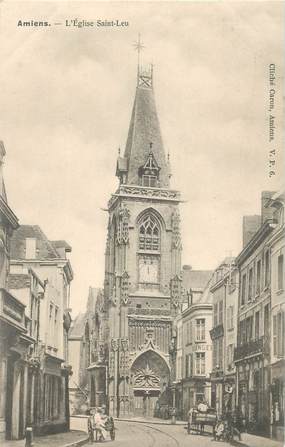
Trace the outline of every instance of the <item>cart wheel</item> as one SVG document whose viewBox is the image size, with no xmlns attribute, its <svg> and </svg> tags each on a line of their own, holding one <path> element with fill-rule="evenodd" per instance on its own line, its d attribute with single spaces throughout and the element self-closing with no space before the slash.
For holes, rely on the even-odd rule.
<svg viewBox="0 0 285 447">
<path fill-rule="evenodd" d="M 113 442 L 115 439 L 115 431 L 113 428 L 110 432 L 110 437 Z"/>
</svg>

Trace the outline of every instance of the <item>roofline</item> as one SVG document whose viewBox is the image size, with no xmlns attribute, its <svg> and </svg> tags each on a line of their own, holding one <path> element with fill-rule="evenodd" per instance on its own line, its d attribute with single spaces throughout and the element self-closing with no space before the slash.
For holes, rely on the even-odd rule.
<svg viewBox="0 0 285 447">
<path fill-rule="evenodd" d="M 229 270 L 220 280 L 213 284 L 210 288 L 210 292 L 214 291 L 223 285 L 223 283 L 227 280 L 230 275 L 230 274 Z M 235 265 L 231 273 L 238 273 L 238 269 L 236 265 Z M 226 285 L 225 283 L 224 285 Z"/>
<path fill-rule="evenodd" d="M 19 220 L 7 203 L 3 198 L 4 197 L 0 196 L 0 210 L 4 215 L 8 221 L 11 225 L 14 230 L 15 230 L 20 227 L 19 223 Z"/>
<path fill-rule="evenodd" d="M 213 308 L 213 304 L 211 303 L 195 303 L 191 305 L 186 309 L 182 312 L 182 318 L 189 315 L 191 313 L 198 309 L 210 310 Z"/>
<path fill-rule="evenodd" d="M 276 226 L 275 220 L 271 219 L 267 219 L 264 223 L 248 243 L 243 249 L 238 256 L 237 255 L 236 262 L 237 266 L 240 266 L 254 251 L 259 245 L 273 230 Z"/>
</svg>

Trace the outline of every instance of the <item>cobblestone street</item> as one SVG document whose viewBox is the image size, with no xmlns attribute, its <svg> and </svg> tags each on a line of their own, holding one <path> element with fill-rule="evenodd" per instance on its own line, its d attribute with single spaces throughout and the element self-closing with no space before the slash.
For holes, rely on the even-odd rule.
<svg viewBox="0 0 285 447">
<path fill-rule="evenodd" d="M 140 447 L 190 447 L 218 447 L 229 446 L 230 444 L 222 441 L 214 441 L 210 434 L 206 434 L 202 436 L 194 434 L 188 435 L 186 430 L 184 424 L 174 425 L 146 423 L 123 421 L 116 421 L 116 439 L 112 444 L 109 438 L 104 442 L 117 447 L 132 447 L 136 445 L 136 439 Z M 236 439 L 231 445 L 234 445 L 242 447 L 282 447 L 282 443 L 277 442 L 269 439 L 242 433 L 242 441 L 237 443 Z"/>
</svg>

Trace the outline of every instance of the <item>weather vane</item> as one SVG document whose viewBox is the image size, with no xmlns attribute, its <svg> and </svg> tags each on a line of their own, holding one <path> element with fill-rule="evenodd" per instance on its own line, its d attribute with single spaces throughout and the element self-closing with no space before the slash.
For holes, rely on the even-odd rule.
<svg viewBox="0 0 285 447">
<path fill-rule="evenodd" d="M 140 64 L 140 55 L 141 51 L 145 48 L 141 41 L 141 36 L 139 32 L 138 37 L 138 39 L 133 45 L 138 54 L 138 67 Z"/>
</svg>

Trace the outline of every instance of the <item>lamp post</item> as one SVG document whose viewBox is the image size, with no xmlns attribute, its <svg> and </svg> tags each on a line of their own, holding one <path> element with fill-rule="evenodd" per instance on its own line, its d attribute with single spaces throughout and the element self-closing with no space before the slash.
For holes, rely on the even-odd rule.
<svg viewBox="0 0 285 447">
<path fill-rule="evenodd" d="M 172 405 L 171 422 L 172 424 L 176 424 L 176 391 L 176 387 L 177 383 L 178 382 L 174 381 L 172 383 L 172 394 L 173 392 L 172 399 Z"/>
</svg>

